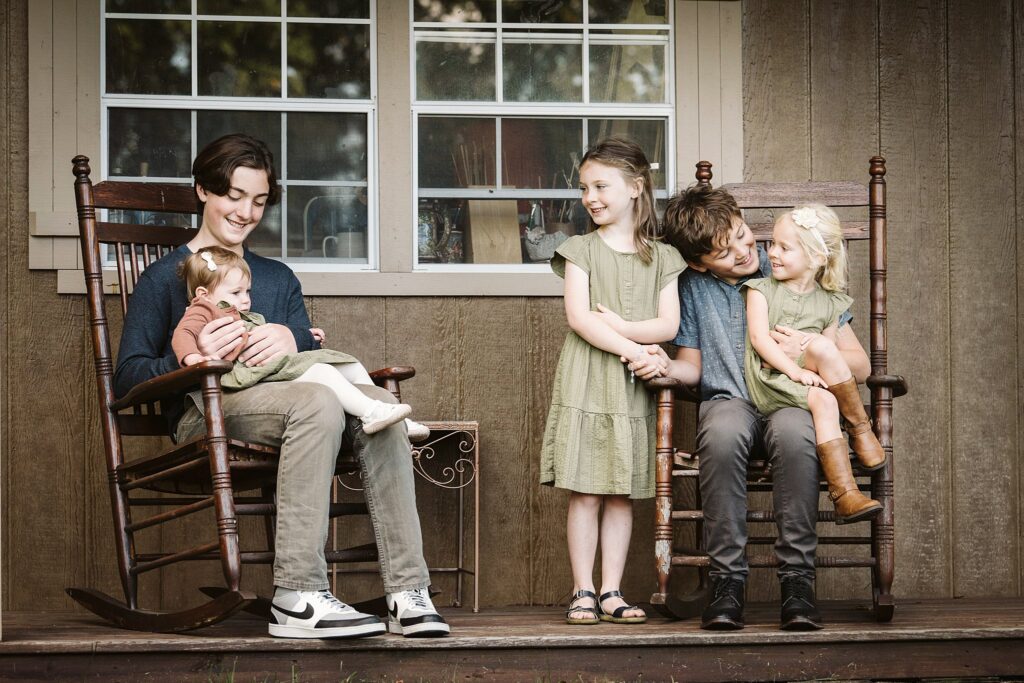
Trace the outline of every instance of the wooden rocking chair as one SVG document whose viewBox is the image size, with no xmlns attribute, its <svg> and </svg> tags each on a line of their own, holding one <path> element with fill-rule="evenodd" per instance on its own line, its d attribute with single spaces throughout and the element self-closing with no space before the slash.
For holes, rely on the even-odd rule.
<svg viewBox="0 0 1024 683">
<path fill-rule="evenodd" d="M 894 572 L 892 399 L 908 392 L 904 378 L 887 373 L 887 334 L 885 160 L 879 156 L 871 158 L 869 186 L 851 182 L 749 183 L 724 185 L 743 210 L 784 209 L 812 201 L 834 207 L 868 207 L 868 221 L 843 221 L 845 240 L 869 240 L 870 320 L 870 355 L 872 374 L 866 381 L 872 398 L 866 412 L 872 417 L 874 430 L 887 456 L 884 467 L 872 473 L 861 470 L 854 459 L 854 471 L 862 481 L 870 476 L 870 482 L 859 486 L 882 504 L 882 512 L 870 522 L 870 533 L 861 537 L 820 535 L 819 545 L 870 546 L 870 557 L 817 556 L 817 567 L 870 567 L 872 579 L 874 617 L 881 622 L 891 621 L 895 604 L 891 591 Z M 673 411 L 676 398 L 699 403 L 699 394 L 672 378 L 658 378 L 647 382 L 647 388 L 657 395 L 655 558 L 658 578 L 658 590 L 651 596 L 651 603 L 664 614 L 681 618 L 697 616 L 707 599 L 707 568 L 711 563 L 703 547 L 699 465 L 692 456 L 673 447 Z M 668 592 L 671 567 L 699 567 L 701 581 L 695 592 L 682 596 Z M 751 459 L 748 466 L 748 491 L 771 491 L 769 462 Z M 673 527 L 676 522 L 696 525 L 696 548 L 673 548 Z M 695 490 L 695 505 L 688 507 L 680 500 L 673 500 L 673 480 L 692 480 Z M 772 222 L 747 221 L 760 243 L 771 241 Z M 748 510 L 747 522 L 763 523 L 775 521 L 771 510 Z M 703 160 L 697 164 L 696 180 L 700 184 L 711 184 L 711 164 Z M 750 567 L 777 567 L 775 557 L 754 557 L 749 560 Z M 818 511 L 818 522 L 835 522 L 835 513 L 830 508 Z M 776 537 L 750 537 L 747 545 L 771 545 Z M 827 491 L 827 485 L 823 482 L 820 490 Z"/>
<path fill-rule="evenodd" d="M 221 402 L 220 376 L 233 367 L 229 361 L 208 361 L 174 371 L 141 384 L 117 401 L 113 392 L 113 364 L 106 306 L 116 304 L 105 297 L 100 245 L 105 243 L 116 261 L 118 303 L 123 315 L 142 268 L 195 237 L 195 229 L 97 221 L 97 209 L 195 214 L 198 202 L 192 186 L 155 183 L 107 182 L 92 185 L 87 157 L 77 156 L 72 160 L 103 435 L 119 572 L 124 594 L 124 603 L 93 589 L 67 588 L 67 593 L 85 608 L 123 628 L 154 632 L 181 632 L 217 623 L 241 609 L 269 615 L 268 601 L 240 588 L 242 563 L 272 564 L 274 499 L 278 454 L 277 449 L 227 438 Z M 216 560 L 221 563 L 227 589 L 202 589 L 213 599 L 197 607 L 177 612 L 142 610 L 138 603 L 138 576 L 181 561 Z M 167 424 L 159 409 L 160 402 L 197 387 L 202 389 L 207 429 L 206 435 L 150 456 L 126 461 L 122 436 L 167 436 Z M 210 526 L 210 539 L 187 549 L 160 553 L 137 553 L 135 534 L 210 508 L 215 510 L 216 524 Z M 242 551 L 239 544 L 238 517 L 243 514 L 266 517 L 267 550 Z M 399 381 L 415 375 L 413 367 L 393 367 L 370 373 L 375 382 L 400 398 Z M 375 562 L 376 546 L 372 544 L 326 552 L 327 562 Z M 367 513 L 365 504 L 331 504 L 331 517 Z M 338 474 L 358 469 L 353 454 L 343 452 L 338 458 Z M 131 511 L 136 508 L 166 510 L 135 519 Z M 259 495 L 239 495 L 257 491 Z"/>
</svg>

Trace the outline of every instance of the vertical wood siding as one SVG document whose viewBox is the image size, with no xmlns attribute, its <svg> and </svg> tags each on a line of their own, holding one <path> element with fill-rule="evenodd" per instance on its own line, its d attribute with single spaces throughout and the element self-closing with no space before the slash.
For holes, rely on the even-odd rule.
<svg viewBox="0 0 1024 683">
<path fill-rule="evenodd" d="M 744 169 L 749 180 L 864 179 L 867 157 L 879 152 L 889 160 L 890 369 L 908 377 L 912 392 L 895 404 L 897 596 L 1021 595 L 1024 554 L 1021 457 L 1024 332 L 1020 294 L 1024 288 L 1018 254 L 1024 227 L 1024 0 L 1002 0 L 985 3 L 810 0 L 743 3 Z M 55 274 L 28 271 L 28 4 L 17 0 L 5 6 L 0 42 L 3 53 L 0 152 L 7 182 L 0 184 L 0 211 L 5 247 L 0 273 L 3 404 L 2 588 L 4 609 L 66 610 L 65 585 L 91 585 L 117 593 L 91 354 L 82 297 L 56 295 Z M 560 299 L 523 297 L 477 298 L 319 297 L 307 299 L 313 318 L 336 347 L 351 350 L 369 365 L 412 364 L 418 375 L 404 389 L 419 418 L 477 419 L 481 422 L 483 495 L 481 599 L 485 605 L 546 604 L 565 598 L 571 586 L 565 548 L 566 495 L 537 485 L 537 461 L 550 393 L 550 379 L 566 330 Z M 623 588 L 632 599 L 644 600 L 653 588 L 652 507 L 638 504 L 633 550 Z M 144 579 L 144 599 L 177 607 L 198 602 L 197 585 L 218 579 L 218 567 L 193 564 L 193 574 Z M 442 526 L 453 512 L 451 499 L 435 491 L 421 496 L 428 553 L 452 553 L 455 539 Z M 823 570 L 820 582 L 821 597 L 864 596 L 867 579 Z M 749 599 L 769 598 L 777 591 L 771 572 L 756 571 Z M 345 545 L 370 539 L 366 525 L 338 530 Z M 856 332 L 867 340 L 864 291 L 857 291 Z M 351 578 L 342 593 L 372 593 L 374 579 Z M 196 526 L 154 538 L 155 548 L 185 539 Z M 247 580 L 263 591 L 269 583 L 268 572 L 246 567 Z M 64 166 L 53 169 L 56 185 L 71 184 Z M 77 49 L 67 43 L 30 49 Z M 694 159 L 678 159 L 680 169 L 692 168 Z"/>
</svg>

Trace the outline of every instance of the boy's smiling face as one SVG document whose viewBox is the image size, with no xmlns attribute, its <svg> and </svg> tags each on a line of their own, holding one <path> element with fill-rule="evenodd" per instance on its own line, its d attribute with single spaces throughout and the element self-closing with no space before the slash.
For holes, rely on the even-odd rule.
<svg viewBox="0 0 1024 683">
<path fill-rule="evenodd" d="M 759 263 L 755 240 L 752 232 L 741 217 L 733 216 L 731 229 L 726 237 L 707 254 L 701 255 L 699 263 L 689 262 L 690 267 L 699 272 L 708 272 L 728 283 L 735 284 L 742 278 L 753 274 L 759 269 Z"/>
</svg>

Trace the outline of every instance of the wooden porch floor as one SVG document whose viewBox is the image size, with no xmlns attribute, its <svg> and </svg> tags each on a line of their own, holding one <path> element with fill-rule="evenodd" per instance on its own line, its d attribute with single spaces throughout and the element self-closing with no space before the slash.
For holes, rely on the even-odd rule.
<svg viewBox="0 0 1024 683">
<path fill-rule="evenodd" d="M 157 635 L 117 630 L 85 613 L 3 613 L 3 641 L 0 645 L 0 681 L 202 681 L 206 682 L 413 681 L 658 681 L 743 680 L 980 678 L 1024 676 L 1024 599 L 900 601 L 892 624 L 875 624 L 861 603 L 831 602 L 822 604 L 828 628 L 820 632 L 792 633 L 777 630 L 777 605 L 752 605 L 747 607 L 747 629 L 734 633 L 701 632 L 696 621 L 671 621 L 658 617 L 641 626 L 600 625 L 587 627 L 567 626 L 557 608 L 516 608 L 485 611 L 477 615 L 461 609 L 443 610 L 454 630 L 450 638 L 416 641 L 395 636 L 343 641 L 299 641 L 268 638 L 265 622 L 244 615 L 190 635 Z"/>
</svg>

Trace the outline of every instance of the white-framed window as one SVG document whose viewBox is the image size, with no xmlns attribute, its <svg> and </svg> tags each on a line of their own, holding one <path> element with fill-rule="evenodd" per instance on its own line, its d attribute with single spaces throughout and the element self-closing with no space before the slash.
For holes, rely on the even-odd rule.
<svg viewBox="0 0 1024 683">
<path fill-rule="evenodd" d="M 284 261 L 301 270 L 371 270 L 377 268 L 376 97 L 376 1 L 367 0 L 104 0 L 101 22 L 101 175 L 107 179 L 191 183 L 190 162 L 205 144 L 228 132 L 244 132 L 266 141 L 274 154 L 283 191 L 281 204 L 269 209 L 248 245 L 259 254 Z M 161 216 L 128 216 L 127 220 L 161 222 Z"/>
<path fill-rule="evenodd" d="M 664 0 L 564 0 L 560 2 L 534 2 L 527 0 L 410 0 L 413 29 L 410 41 L 414 152 L 415 268 L 421 270 L 550 271 L 546 263 L 555 247 L 569 235 L 585 233 L 589 221 L 578 200 L 578 161 L 587 147 L 608 134 L 628 135 L 641 144 L 653 166 L 656 198 L 665 199 L 674 182 L 673 4 Z"/>
</svg>

